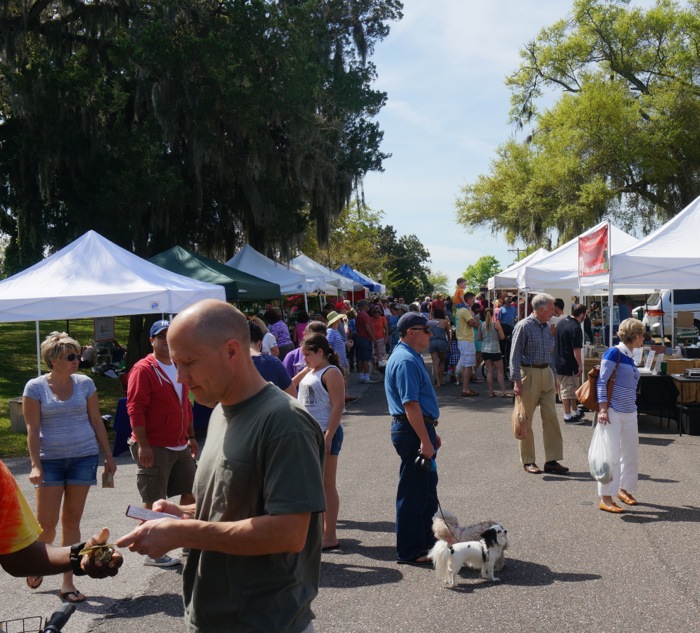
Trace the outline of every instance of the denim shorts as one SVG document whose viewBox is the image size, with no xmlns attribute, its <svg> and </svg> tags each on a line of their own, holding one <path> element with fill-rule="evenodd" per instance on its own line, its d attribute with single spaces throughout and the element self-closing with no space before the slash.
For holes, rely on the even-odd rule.
<svg viewBox="0 0 700 633">
<path fill-rule="evenodd" d="M 96 475 L 98 464 L 98 454 L 88 456 L 71 458 L 55 459 L 42 459 L 41 463 L 43 471 L 43 479 L 41 487 L 73 485 L 87 485 L 85 486 L 97 485 Z"/>
<path fill-rule="evenodd" d="M 330 455 L 335 456 L 339 455 L 343 443 L 344 435 L 344 431 L 342 425 L 339 426 L 332 439 L 331 444 Z"/>
</svg>

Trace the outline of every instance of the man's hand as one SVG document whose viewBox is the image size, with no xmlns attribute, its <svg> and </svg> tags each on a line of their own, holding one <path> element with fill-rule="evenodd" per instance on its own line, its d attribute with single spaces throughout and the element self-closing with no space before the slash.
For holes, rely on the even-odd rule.
<svg viewBox="0 0 700 633">
<path fill-rule="evenodd" d="M 150 445 L 144 445 L 138 442 L 138 460 L 140 465 L 144 468 L 152 468 L 154 464 L 153 451 Z"/>
<path fill-rule="evenodd" d="M 116 543 L 118 547 L 127 547 L 131 551 L 154 558 L 158 558 L 182 545 L 181 534 L 182 520 L 165 518 L 143 522 L 140 526 L 129 533 L 119 538 Z M 165 510 L 158 508 L 161 512 Z"/>
<path fill-rule="evenodd" d="M 195 437 L 192 436 L 188 441 L 189 449 L 191 455 L 194 460 L 197 456 L 199 452 L 199 446 L 197 441 Z"/>
<path fill-rule="evenodd" d="M 123 563 L 123 557 L 111 547 L 98 547 L 107 544 L 110 532 L 107 528 L 103 528 L 99 534 L 90 538 L 85 544 L 85 549 L 90 551 L 83 555 L 80 563 L 81 567 L 87 575 L 93 578 L 102 578 L 115 576 Z"/>
<path fill-rule="evenodd" d="M 516 397 L 517 396 L 521 396 L 522 394 L 522 382 L 521 380 L 517 380 L 514 382 L 513 391 Z"/>
<path fill-rule="evenodd" d="M 420 447 L 420 452 L 426 459 L 430 459 L 434 456 L 436 452 L 432 444 L 429 440 L 428 442 L 421 442 Z"/>
</svg>

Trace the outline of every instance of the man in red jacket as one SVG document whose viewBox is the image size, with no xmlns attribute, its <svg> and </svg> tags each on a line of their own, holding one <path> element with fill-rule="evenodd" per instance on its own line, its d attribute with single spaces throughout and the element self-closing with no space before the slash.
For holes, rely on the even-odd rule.
<svg viewBox="0 0 700 633">
<path fill-rule="evenodd" d="M 192 409 L 187 386 L 177 382 L 175 365 L 171 361 L 167 341 L 167 333 L 170 323 L 165 319 L 153 324 L 150 331 L 150 340 L 154 352 L 135 364 L 129 373 L 127 397 L 127 407 L 132 428 L 130 448 L 133 457 L 138 464 L 137 485 L 145 507 L 150 509 L 155 501 L 179 494 L 181 504 L 194 504 L 192 489 L 196 469 L 195 458 L 198 452 L 198 446 L 194 434 Z M 144 564 L 162 567 L 167 567 L 179 564 L 179 559 L 166 554 L 158 558 L 145 557 Z"/>
</svg>

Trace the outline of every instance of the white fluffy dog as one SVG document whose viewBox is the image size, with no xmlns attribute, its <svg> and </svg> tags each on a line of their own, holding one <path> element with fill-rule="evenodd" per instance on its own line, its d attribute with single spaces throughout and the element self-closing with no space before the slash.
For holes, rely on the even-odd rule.
<svg viewBox="0 0 700 633">
<path fill-rule="evenodd" d="M 432 531 L 437 540 L 441 540 L 445 541 L 449 544 L 460 542 L 477 541 L 481 538 L 481 534 L 494 525 L 500 525 L 497 521 L 493 520 L 484 521 L 468 526 L 460 526 L 458 519 L 454 514 L 448 511 L 438 510 L 433 519 Z M 505 553 L 506 545 L 496 561 L 494 569 L 498 571 L 502 570 L 505 565 Z"/>
<path fill-rule="evenodd" d="M 500 524 L 494 524 L 480 535 L 480 540 L 476 541 L 461 542 L 451 545 L 443 540 L 437 541 L 428 554 L 428 558 L 432 560 L 439 578 L 451 586 L 455 586 L 455 576 L 464 565 L 481 570 L 481 578 L 493 581 L 500 581 L 494 575 L 495 562 L 507 544 L 507 531 Z"/>
</svg>

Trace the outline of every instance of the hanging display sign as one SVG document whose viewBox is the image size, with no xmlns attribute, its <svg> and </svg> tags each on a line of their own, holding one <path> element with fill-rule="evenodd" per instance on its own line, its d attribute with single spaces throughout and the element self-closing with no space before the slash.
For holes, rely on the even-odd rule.
<svg viewBox="0 0 700 633">
<path fill-rule="evenodd" d="M 594 232 L 578 237 L 579 271 L 579 276 L 582 277 L 603 274 L 609 272 L 609 262 L 608 243 L 609 225 L 607 224 Z"/>
</svg>

